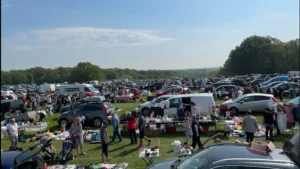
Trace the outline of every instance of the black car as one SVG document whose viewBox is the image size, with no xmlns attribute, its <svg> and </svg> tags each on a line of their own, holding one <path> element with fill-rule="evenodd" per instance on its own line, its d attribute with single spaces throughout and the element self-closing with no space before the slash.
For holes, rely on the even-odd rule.
<svg viewBox="0 0 300 169">
<path fill-rule="evenodd" d="M 271 152 L 266 155 L 262 155 L 253 153 L 248 150 L 248 144 L 228 143 L 224 143 L 216 144 L 212 145 L 205 149 L 189 157 L 182 160 L 174 158 L 163 161 L 152 165 L 147 168 L 150 169 L 299 169 L 300 163 L 300 153 L 299 144 L 300 136 L 299 138 L 299 131 L 291 140 L 287 140 L 284 145 L 283 149 L 277 148 Z"/>
</svg>

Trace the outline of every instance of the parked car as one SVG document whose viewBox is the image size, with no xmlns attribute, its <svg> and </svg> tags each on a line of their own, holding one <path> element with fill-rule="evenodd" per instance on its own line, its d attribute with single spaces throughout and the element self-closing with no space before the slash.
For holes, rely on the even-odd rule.
<svg viewBox="0 0 300 169">
<path fill-rule="evenodd" d="M 264 83 L 264 79 L 255 79 L 251 81 L 248 83 L 248 84 L 252 86 L 260 85 L 263 81 Z"/>
<path fill-rule="evenodd" d="M 279 81 L 288 81 L 289 79 L 289 77 L 287 76 L 278 76 L 276 77 L 270 78 L 270 79 L 264 82 L 263 81 L 263 85 L 266 85 L 272 82 Z"/>
<path fill-rule="evenodd" d="M 278 84 L 282 83 L 284 82 L 278 81 L 274 81 L 276 82 L 272 82 L 266 85 L 262 85 L 259 90 L 261 91 L 259 92 L 266 93 L 267 89 L 268 88 L 272 87 Z"/>
<path fill-rule="evenodd" d="M 149 115 L 149 111 L 151 108 L 151 107 L 155 106 L 160 103 L 160 102 L 165 100 L 173 96 L 174 95 L 165 95 L 155 98 L 151 101 L 146 102 L 139 105 L 138 108 L 138 110 L 140 113 L 141 111 L 144 116 L 148 116 Z"/>
<path fill-rule="evenodd" d="M 218 83 L 214 83 L 208 86 L 208 87 L 212 87 L 216 88 L 223 85 L 231 85 L 231 82 L 216 82 Z"/>
<path fill-rule="evenodd" d="M 238 88 L 236 85 L 223 85 L 216 88 L 217 99 L 218 98 L 223 98 L 225 96 L 229 96 L 231 90 L 234 89 L 235 92 Z"/>
<path fill-rule="evenodd" d="M 300 160 L 299 156 L 300 152 L 299 142 L 300 138 L 299 132 L 289 140 L 285 141 L 283 148 L 277 148 L 271 152 L 266 155 L 262 155 L 253 153 L 248 150 L 248 144 L 227 143 L 223 143 L 211 145 L 201 151 L 196 153 L 189 157 L 182 159 L 174 158 L 165 160 L 152 165 L 146 169 L 299 169 L 300 165 Z"/>
<path fill-rule="evenodd" d="M 300 105 L 300 96 L 297 97 L 284 103 L 285 105 L 289 105 L 298 106 Z"/>
<path fill-rule="evenodd" d="M 161 90 L 157 91 L 156 93 L 156 97 L 162 96 L 163 95 L 178 94 L 187 94 L 188 92 L 188 88 L 184 88 L 178 85 L 174 85 L 170 86 Z"/>
<path fill-rule="evenodd" d="M 224 102 L 220 105 L 220 111 L 225 111 L 229 110 L 235 113 L 235 114 L 239 112 L 245 112 L 249 110 L 253 111 L 254 112 L 264 112 L 266 107 L 268 107 L 275 108 L 277 104 L 277 100 L 273 95 L 267 94 L 256 93 L 252 93 L 250 94 L 246 94 L 233 100 L 231 99 Z"/>
<path fill-rule="evenodd" d="M 232 84 L 237 86 L 246 87 L 246 85 L 247 85 L 245 81 L 240 79 L 235 79 L 231 80 L 231 82 Z"/>
<path fill-rule="evenodd" d="M 114 111 L 116 111 L 116 109 L 111 103 L 107 102 L 103 103 L 104 102 L 86 102 L 77 105 L 71 108 L 70 110 L 60 114 L 57 120 L 60 125 L 63 126 L 67 126 L 73 123 L 75 117 L 79 116 L 82 112 L 85 115 L 86 119 L 85 121 L 86 125 L 93 125 L 97 127 L 101 127 L 103 121 L 106 120 L 111 120 L 112 116 L 111 116 Z"/>
<path fill-rule="evenodd" d="M 37 155 L 40 153 L 41 149 L 36 145 L 25 151 L 11 151 L 1 152 L 1 169 L 44 169 L 44 165 L 45 161 L 39 156 Z"/>
<path fill-rule="evenodd" d="M 299 91 L 299 89 L 300 85 L 298 83 L 288 82 L 283 82 L 285 83 L 281 83 L 276 85 L 272 87 L 274 92 L 275 89 L 276 96 L 277 95 L 280 88 L 283 88 L 283 95 L 285 96 L 289 96 L 290 94 L 290 93 L 289 89 L 293 88 L 298 91 Z"/>
</svg>

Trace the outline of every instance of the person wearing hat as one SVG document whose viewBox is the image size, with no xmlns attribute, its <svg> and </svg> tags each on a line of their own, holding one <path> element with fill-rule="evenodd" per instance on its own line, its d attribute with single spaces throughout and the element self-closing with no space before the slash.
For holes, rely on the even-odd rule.
<svg viewBox="0 0 300 169">
<path fill-rule="evenodd" d="M 266 140 L 269 140 L 269 136 L 269 134 L 272 142 L 273 140 L 273 133 L 274 123 L 276 119 L 274 113 L 271 112 L 270 108 L 265 108 L 265 111 L 263 115 L 262 124 L 265 126 L 266 130 L 265 134 L 266 136 Z"/>
<path fill-rule="evenodd" d="M 7 132 L 11 143 L 11 149 L 13 149 L 13 150 L 17 148 L 18 134 L 18 124 L 16 123 L 14 118 L 11 118 L 10 121 L 11 122 L 6 125 Z"/>
<path fill-rule="evenodd" d="M 257 120 L 253 115 L 252 117 L 252 111 L 250 110 L 248 110 L 247 114 L 243 119 L 243 129 L 246 133 L 246 140 L 249 144 L 250 143 L 252 142 L 254 137 L 254 133 L 259 131 Z"/>
<path fill-rule="evenodd" d="M 139 117 L 138 124 L 139 134 L 140 140 L 140 144 L 138 148 L 141 148 L 143 145 L 143 140 L 144 138 L 147 142 L 148 140 L 148 147 L 151 143 L 151 140 L 146 137 L 148 136 L 145 136 L 146 121 L 144 117 L 143 117 L 141 112 L 138 112 L 138 119 Z"/>
<path fill-rule="evenodd" d="M 108 122 L 106 121 L 104 121 L 102 126 L 100 130 L 100 135 L 102 147 L 102 161 L 103 163 L 107 163 L 108 161 L 108 134 L 107 130 Z"/>
<path fill-rule="evenodd" d="M 83 145 L 84 139 L 83 141 L 82 125 L 80 122 L 78 117 L 76 117 L 75 119 L 74 117 L 74 122 L 71 126 L 69 132 L 69 133 L 71 137 L 74 142 L 76 151 L 77 152 L 77 156 L 74 157 L 78 157 L 79 155 L 78 148 L 78 144 L 80 147 L 80 151 L 81 151 L 80 155 L 85 155 L 85 153 L 83 151 Z"/>
</svg>

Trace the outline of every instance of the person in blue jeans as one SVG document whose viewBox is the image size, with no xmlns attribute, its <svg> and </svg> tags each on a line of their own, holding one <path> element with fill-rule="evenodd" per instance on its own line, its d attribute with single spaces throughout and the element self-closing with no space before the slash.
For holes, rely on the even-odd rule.
<svg viewBox="0 0 300 169">
<path fill-rule="evenodd" d="M 112 142 L 114 142 L 117 135 L 119 139 L 119 142 L 122 142 L 122 138 L 120 133 L 119 130 L 119 125 L 120 121 L 118 116 L 117 113 L 113 113 L 112 124 L 113 129 L 113 133 Z"/>
</svg>

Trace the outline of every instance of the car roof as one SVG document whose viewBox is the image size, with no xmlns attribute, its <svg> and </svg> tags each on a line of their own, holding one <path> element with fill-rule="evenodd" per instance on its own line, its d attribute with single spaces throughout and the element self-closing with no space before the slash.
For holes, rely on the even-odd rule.
<svg viewBox="0 0 300 169">
<path fill-rule="evenodd" d="M 212 97 L 213 96 L 212 93 L 195 93 L 191 94 L 187 94 L 175 95 L 172 97 L 170 98 L 174 98 L 189 97 Z"/>
<path fill-rule="evenodd" d="M 215 163 L 226 160 L 235 159 L 241 159 L 239 160 L 245 159 L 245 160 L 249 159 L 266 160 L 283 161 L 293 163 L 287 155 L 280 153 L 284 151 L 283 150 L 278 148 L 271 152 L 267 155 L 261 155 L 253 153 L 248 150 L 248 145 L 246 144 L 226 143 L 222 143 L 224 144 L 211 145 L 213 146 L 208 147 L 208 156 L 209 160 L 213 163 Z M 225 153 L 219 153 L 221 152 L 227 152 Z"/>
<path fill-rule="evenodd" d="M 10 165 L 12 166 L 16 157 L 23 152 L 21 151 L 9 151 L 5 152 L 1 152 L 1 169 L 3 165 L 8 166 L 6 165 Z"/>
<path fill-rule="evenodd" d="M 268 94 L 258 93 L 249 93 L 251 94 L 246 94 L 242 96 L 262 96 L 275 97 L 271 94 Z"/>
</svg>

